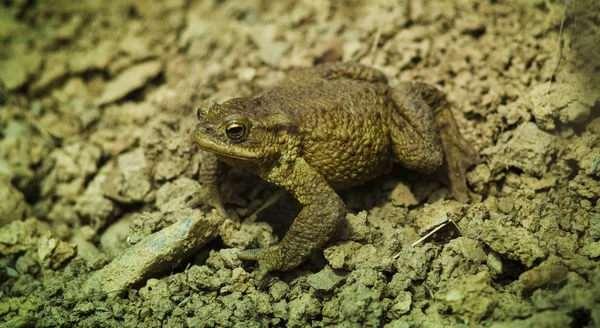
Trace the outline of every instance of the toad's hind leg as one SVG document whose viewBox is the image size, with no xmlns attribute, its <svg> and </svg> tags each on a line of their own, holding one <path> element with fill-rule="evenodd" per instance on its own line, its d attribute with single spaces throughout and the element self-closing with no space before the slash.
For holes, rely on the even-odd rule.
<svg viewBox="0 0 600 328">
<path fill-rule="evenodd" d="M 451 111 L 449 103 L 443 94 L 433 86 L 423 83 L 401 83 L 394 91 L 392 96 L 399 110 L 397 115 L 392 115 L 398 129 L 392 129 L 392 138 L 394 142 L 394 150 L 401 163 L 410 168 L 430 173 L 442 164 L 442 156 L 445 162 L 453 196 L 460 201 L 468 201 L 468 189 L 466 183 L 466 170 L 479 160 L 478 154 L 467 142 L 460 133 Z"/>
<path fill-rule="evenodd" d="M 421 96 L 419 90 L 415 89 L 412 84 L 403 84 L 392 90 L 391 96 L 395 104 L 395 109 L 390 111 L 390 117 L 391 121 L 389 125 L 393 150 L 397 160 L 404 166 L 410 169 L 426 173 L 431 173 L 441 166 L 443 161 L 442 145 L 433 114 L 428 104 Z"/>
</svg>

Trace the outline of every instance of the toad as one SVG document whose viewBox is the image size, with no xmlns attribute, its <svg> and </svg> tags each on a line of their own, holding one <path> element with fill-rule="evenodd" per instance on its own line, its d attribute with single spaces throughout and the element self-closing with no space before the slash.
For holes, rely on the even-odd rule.
<svg viewBox="0 0 600 328">
<path fill-rule="evenodd" d="M 241 251 L 240 259 L 258 261 L 259 267 L 256 277 L 259 282 L 271 271 L 285 271 L 297 267 L 315 250 L 324 246 L 332 235 L 336 226 L 346 215 L 346 206 L 335 190 L 359 185 L 390 171 L 394 163 L 419 172 L 430 173 L 446 164 L 452 196 L 461 201 L 469 200 L 465 174 L 468 168 L 477 161 L 478 155 L 461 135 L 452 115 L 449 102 L 435 87 L 422 83 L 402 83 L 394 88 L 388 85 L 386 76 L 379 70 L 353 63 L 329 63 L 294 71 L 280 85 L 255 98 L 234 98 L 223 103 L 199 108 L 197 112 L 199 122 L 191 133 L 191 140 L 210 154 L 203 162 L 200 171 L 202 190 L 190 203 L 195 206 L 202 203 L 214 206 L 222 217 L 226 215 L 221 199 L 217 182 L 225 166 L 243 168 L 284 189 L 297 199 L 303 208 L 279 244 L 263 249 Z"/>
</svg>

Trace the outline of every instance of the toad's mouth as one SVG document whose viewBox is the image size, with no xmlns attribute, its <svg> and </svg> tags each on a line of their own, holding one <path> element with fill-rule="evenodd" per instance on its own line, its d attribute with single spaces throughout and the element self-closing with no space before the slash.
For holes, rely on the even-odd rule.
<svg viewBox="0 0 600 328">
<path fill-rule="evenodd" d="M 202 136 L 194 130 L 191 134 L 191 140 L 203 150 L 211 152 L 215 154 L 220 157 L 243 160 L 254 161 L 260 160 L 261 157 L 259 153 L 253 152 L 242 147 L 235 143 L 230 143 L 216 142 L 208 138 Z"/>
</svg>

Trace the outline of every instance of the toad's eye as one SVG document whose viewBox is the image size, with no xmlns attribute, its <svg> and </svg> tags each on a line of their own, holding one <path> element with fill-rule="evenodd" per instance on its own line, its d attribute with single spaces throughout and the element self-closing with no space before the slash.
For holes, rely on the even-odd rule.
<svg viewBox="0 0 600 328">
<path fill-rule="evenodd" d="M 197 116 L 198 120 L 201 120 L 202 114 L 202 110 L 203 109 L 199 108 L 197 110 Z"/>
<path fill-rule="evenodd" d="M 225 128 L 225 131 L 228 138 L 235 140 L 239 140 L 245 136 L 247 131 L 246 125 L 244 123 L 237 121 L 233 120 L 229 122 L 228 122 Z"/>
</svg>

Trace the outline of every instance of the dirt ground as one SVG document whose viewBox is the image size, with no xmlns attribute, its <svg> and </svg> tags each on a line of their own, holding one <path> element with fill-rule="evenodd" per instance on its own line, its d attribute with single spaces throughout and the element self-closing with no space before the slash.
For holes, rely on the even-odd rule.
<svg viewBox="0 0 600 328">
<path fill-rule="evenodd" d="M 600 3 L 594 0 L 555 1 L 431 0 L 332 1 L 116 0 L 48 1 L 0 0 L 0 327 L 218 327 L 600 327 Z M 284 197 L 256 216 L 252 214 L 278 191 L 243 171 L 233 171 L 228 178 L 232 193 L 225 204 L 230 218 L 222 223 L 210 208 L 190 209 L 185 203 L 199 189 L 198 172 L 203 158 L 189 138 L 198 104 L 257 94 L 279 83 L 290 69 L 338 60 L 359 62 L 383 70 L 393 86 L 402 81 L 423 81 L 437 86 L 448 96 L 462 132 L 483 158 L 468 174 L 472 201 L 466 205 L 452 200 L 442 177 L 422 175 L 400 168 L 362 187 L 341 193 L 350 212 L 326 248 L 293 272 L 274 273 L 258 286 L 254 282 L 255 263 L 241 262 L 235 254 L 241 249 L 264 247 L 282 238 L 298 208 Z"/>
</svg>

